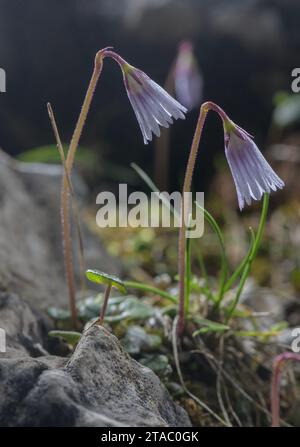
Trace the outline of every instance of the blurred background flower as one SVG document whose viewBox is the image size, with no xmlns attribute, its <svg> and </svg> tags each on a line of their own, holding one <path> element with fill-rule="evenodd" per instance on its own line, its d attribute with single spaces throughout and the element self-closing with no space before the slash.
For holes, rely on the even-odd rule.
<svg viewBox="0 0 300 447">
<path fill-rule="evenodd" d="M 194 54 L 193 43 L 189 40 L 184 40 L 179 45 L 177 58 L 175 64 L 174 70 L 175 90 L 177 98 L 182 104 L 190 110 L 200 105 L 202 97 L 202 91 L 203 83 L 197 61 Z"/>
<path fill-rule="evenodd" d="M 16 155 L 25 150 L 40 146 L 52 144 L 53 140 L 45 105 L 48 100 L 55 105 L 64 143 L 69 141 L 92 67 L 94 55 L 99 48 L 110 45 L 163 86 L 176 55 L 179 43 L 186 38 L 194 44 L 194 56 L 200 66 L 203 79 L 203 101 L 210 99 L 223 106 L 233 118 L 255 135 L 258 146 L 264 148 L 273 111 L 273 96 L 279 89 L 290 93 L 291 71 L 297 64 L 300 47 L 299 27 L 300 5 L 296 0 L 287 2 L 258 0 L 259 1 L 180 0 L 70 0 L 47 2 L 47 8 L 35 1 L 25 3 L 3 0 L 0 21 L 0 43 L 1 65 L 7 71 L 7 93 L 1 95 L 0 123 L 0 145 L 11 154 Z M 103 160 L 114 168 L 97 174 L 93 182 L 105 175 L 107 182 L 128 168 L 129 162 L 134 161 L 152 173 L 153 151 L 141 151 L 141 143 L 136 132 L 135 117 L 128 112 L 128 105 L 121 83 L 117 81 L 119 75 L 112 63 L 107 63 L 97 90 L 94 104 L 89 117 L 89 126 L 81 143 L 95 153 L 102 165 Z M 197 113 L 195 108 L 185 122 L 178 122 L 172 127 L 170 169 L 170 189 L 176 188 L 182 179 L 183 166 L 186 160 Z M 213 117 L 209 122 L 204 143 L 206 150 L 200 151 L 196 187 L 202 189 L 207 186 L 215 170 L 214 163 L 215 156 L 222 151 L 222 132 L 208 132 L 213 124 Z M 116 132 L 116 124 L 120 119 L 123 123 Z"/>
</svg>

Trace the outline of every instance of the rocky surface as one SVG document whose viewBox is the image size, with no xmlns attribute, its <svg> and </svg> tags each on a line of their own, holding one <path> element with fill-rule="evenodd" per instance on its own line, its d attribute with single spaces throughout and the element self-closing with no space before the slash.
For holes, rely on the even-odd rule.
<svg viewBox="0 0 300 447">
<path fill-rule="evenodd" d="M 175 404 L 157 376 L 149 369 L 136 362 L 124 351 L 116 337 L 99 326 L 93 326 L 85 332 L 70 359 L 46 355 L 35 358 L 23 356 L 16 358 L 6 358 L 6 354 L 0 354 L 0 426 L 163 426 L 189 426 L 190 422 L 184 410 Z"/>
<path fill-rule="evenodd" d="M 0 151 L 0 205 L 1 209 L 0 218 L 0 289 L 15 293 L 41 308 L 46 308 L 51 305 L 60 306 L 66 306 L 68 301 L 64 275 L 61 235 L 60 216 L 60 189 L 62 173 L 61 166 L 20 163 Z M 107 255 L 98 240 L 90 234 L 83 224 L 86 265 L 112 273 L 118 274 L 120 270 L 118 263 Z M 85 187 L 77 176 L 74 177 L 74 185 L 80 199 L 84 197 Z M 76 234 L 73 242 L 76 248 Z"/>
<path fill-rule="evenodd" d="M 0 353 L 0 426 L 157 426 L 190 425 L 185 411 L 175 404 L 157 376 L 149 369 L 136 362 L 124 351 L 115 336 L 97 326 L 91 327 L 82 337 L 74 353 L 68 357 L 69 350 L 56 339 L 47 335 L 52 328 L 52 321 L 46 316 L 45 309 L 49 306 L 65 306 L 67 302 L 67 293 L 64 279 L 59 216 L 59 197 L 62 171 L 59 167 L 18 163 L 0 152 L 0 308 L 0 327 L 6 334 L 6 351 Z M 95 238 L 84 229 L 86 266 L 101 268 L 107 272 L 118 273 L 120 267 L 107 254 Z M 80 197 L 84 196 L 84 186 L 76 176 L 73 181 Z"/>
<path fill-rule="evenodd" d="M 6 335 L 6 349 L 5 358 L 12 358 L 30 356 L 35 357 L 48 354 L 46 349 L 48 337 L 48 333 L 52 326 L 50 319 L 41 312 L 15 294 L 6 292 L 0 292 L 0 328 L 4 330 Z"/>
</svg>

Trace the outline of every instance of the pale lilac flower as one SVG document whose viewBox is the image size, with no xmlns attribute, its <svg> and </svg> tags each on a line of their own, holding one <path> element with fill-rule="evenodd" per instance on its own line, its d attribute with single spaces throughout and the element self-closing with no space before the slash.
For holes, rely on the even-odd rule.
<svg viewBox="0 0 300 447">
<path fill-rule="evenodd" d="M 193 43 L 188 40 L 184 40 L 179 45 L 178 53 L 174 69 L 174 78 L 176 97 L 188 110 L 192 110 L 200 105 L 202 97 L 203 83 L 202 77 L 193 51 Z"/>
<path fill-rule="evenodd" d="M 173 98 L 161 87 L 150 78 L 142 71 L 130 65 L 118 55 L 111 51 L 106 51 L 105 56 L 113 57 L 120 65 L 123 73 L 123 77 L 128 97 L 132 106 L 141 130 L 145 144 L 152 140 L 152 132 L 158 137 L 160 136 L 160 130 L 159 126 L 167 127 L 174 122 L 171 118 L 178 119 L 185 119 L 186 108 Z"/>
<path fill-rule="evenodd" d="M 284 184 L 265 159 L 250 135 L 244 130 L 228 119 L 224 121 L 225 143 L 225 153 L 232 173 L 236 188 L 240 211 L 244 208 L 245 201 L 249 206 L 252 200 L 260 200 L 264 194 L 283 188 Z"/>
</svg>

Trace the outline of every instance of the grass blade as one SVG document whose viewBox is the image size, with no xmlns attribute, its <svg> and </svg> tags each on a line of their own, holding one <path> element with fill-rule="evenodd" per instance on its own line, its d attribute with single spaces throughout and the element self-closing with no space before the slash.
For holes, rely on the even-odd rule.
<svg viewBox="0 0 300 447">
<path fill-rule="evenodd" d="M 258 229 L 253 243 L 251 252 L 247 258 L 247 262 L 243 268 L 242 274 L 236 295 L 227 313 L 226 324 L 229 321 L 238 303 L 246 281 L 250 271 L 252 263 L 256 256 L 259 249 L 264 229 L 267 217 L 269 201 L 269 194 L 265 192 L 264 196 L 262 210 Z"/>
<path fill-rule="evenodd" d="M 224 241 L 221 229 L 220 228 L 216 221 L 210 213 L 197 202 L 195 202 L 197 207 L 203 211 L 204 215 L 205 219 L 206 219 L 217 236 L 221 250 L 221 269 L 219 289 L 216 305 L 217 309 L 219 307 L 224 295 L 225 291 L 225 285 L 228 269 L 228 264 L 226 255 Z"/>
<path fill-rule="evenodd" d="M 177 303 L 178 301 L 177 297 L 175 297 L 167 292 L 152 286 L 137 282 L 133 281 L 123 281 L 124 285 L 128 288 L 130 288 L 145 291 L 143 292 L 148 292 L 153 293 L 162 297 L 174 303 Z"/>
</svg>

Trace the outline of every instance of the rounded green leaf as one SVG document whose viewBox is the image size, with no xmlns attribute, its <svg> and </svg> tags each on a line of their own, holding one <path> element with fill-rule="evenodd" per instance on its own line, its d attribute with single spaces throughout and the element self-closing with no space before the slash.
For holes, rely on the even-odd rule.
<svg viewBox="0 0 300 447">
<path fill-rule="evenodd" d="M 127 290 L 122 280 L 118 278 L 118 277 L 114 275 L 110 275 L 106 273 L 102 272 L 98 270 L 92 270 L 90 269 L 86 271 L 86 277 L 91 281 L 95 283 L 100 284 L 110 285 L 113 287 L 117 288 L 120 292 L 125 294 Z"/>
<path fill-rule="evenodd" d="M 48 333 L 49 336 L 54 337 L 61 338 L 69 344 L 73 346 L 77 344 L 80 339 L 82 334 L 78 332 L 70 331 L 65 331 L 53 330 Z"/>
<path fill-rule="evenodd" d="M 56 307 L 50 307 L 47 311 L 51 318 L 52 318 L 55 320 L 68 320 L 70 317 L 70 313 L 68 310 L 60 309 Z"/>
</svg>

